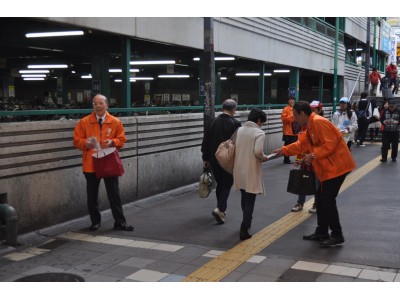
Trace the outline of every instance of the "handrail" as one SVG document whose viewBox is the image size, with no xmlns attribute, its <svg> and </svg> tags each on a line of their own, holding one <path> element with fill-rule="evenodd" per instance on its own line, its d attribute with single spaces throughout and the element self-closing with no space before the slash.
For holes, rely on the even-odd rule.
<svg viewBox="0 0 400 300">
<path fill-rule="evenodd" d="M 349 99 L 350 102 L 351 100 L 351 98 L 355 89 L 356 85 L 359 80 L 360 76 L 362 72 L 362 71 L 361 69 L 358 75 L 355 83 L 348 99 Z"/>
</svg>

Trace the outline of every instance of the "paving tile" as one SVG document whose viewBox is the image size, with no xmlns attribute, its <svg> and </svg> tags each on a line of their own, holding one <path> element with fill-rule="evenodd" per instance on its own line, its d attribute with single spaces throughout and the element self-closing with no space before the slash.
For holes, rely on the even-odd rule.
<svg viewBox="0 0 400 300">
<path fill-rule="evenodd" d="M 235 271 L 241 272 L 243 273 L 247 273 L 253 269 L 256 265 L 257 264 L 246 262 L 243 263 L 236 268 Z M 260 275 L 259 273 L 258 275 Z"/>
<path fill-rule="evenodd" d="M 124 278 L 129 275 L 138 271 L 140 268 L 133 267 L 129 266 L 117 265 L 112 265 L 114 266 L 110 266 L 110 267 L 100 271 L 97 273 L 96 274 L 107 276 L 117 277 L 120 278 Z"/>
<path fill-rule="evenodd" d="M 135 257 L 132 257 L 128 259 L 119 263 L 119 265 L 130 266 L 132 267 L 143 268 L 155 262 L 157 260 L 151 259 L 147 259 Z"/>
<path fill-rule="evenodd" d="M 271 276 L 278 277 L 285 273 L 295 262 L 295 260 L 293 259 L 277 257 L 273 257 L 271 258 L 269 257 L 258 264 L 248 272 L 251 273 L 262 275 L 267 275 Z"/>
<path fill-rule="evenodd" d="M 252 257 L 245 262 L 253 263 L 257 263 L 257 264 L 262 262 L 262 261 L 266 259 L 266 258 L 267 257 L 263 256 L 256 255 Z"/>
<path fill-rule="evenodd" d="M 158 243 L 149 242 L 145 241 L 134 241 L 124 246 L 131 247 L 133 247 L 149 249 L 155 247 Z"/>
<path fill-rule="evenodd" d="M 201 256 L 209 250 L 203 249 L 205 248 L 187 246 L 175 252 L 170 254 L 164 258 L 162 259 L 165 260 L 181 263 L 188 263 Z"/>
<path fill-rule="evenodd" d="M 143 269 L 140 270 L 126 277 L 128 279 L 135 280 L 143 282 L 157 282 L 169 275 L 168 273 L 163 273 L 155 271 Z"/>
<path fill-rule="evenodd" d="M 34 257 L 35 255 L 35 254 L 20 252 L 13 252 L 15 253 L 11 253 L 4 256 L 3 257 L 10 260 L 15 261 L 21 261 L 31 257 Z"/>
<path fill-rule="evenodd" d="M 169 274 L 169 275 L 165 277 L 161 280 L 159 281 L 162 282 L 181 282 L 185 277 L 185 276 L 173 274 Z"/>
<path fill-rule="evenodd" d="M 156 260 L 161 259 L 169 255 L 171 253 L 170 252 L 158 250 L 140 248 L 136 248 L 130 247 L 122 246 L 115 249 L 110 253 L 116 253 L 126 255 L 133 257 L 138 257 L 143 258 L 154 259 Z"/>
<path fill-rule="evenodd" d="M 83 274 L 83 277 L 86 277 L 90 275 L 98 272 L 107 268 L 111 266 L 111 264 L 103 264 L 92 262 L 89 262 L 82 264 L 72 268 L 68 270 L 65 271 L 70 272 L 74 272 L 72 273 L 78 272 L 81 274 Z"/>
<path fill-rule="evenodd" d="M 101 243 L 116 245 L 123 246 L 124 246 L 129 244 L 133 242 L 133 240 L 128 239 L 114 238 L 110 238 Z"/>
<path fill-rule="evenodd" d="M 50 251 L 51 250 L 46 249 L 43 249 L 34 247 L 30 247 L 30 248 L 25 249 L 22 251 L 20 252 L 28 253 L 32 254 L 37 255 L 43 254 Z"/>
<path fill-rule="evenodd" d="M 84 278 L 85 282 L 115 282 L 120 281 L 124 278 L 119 278 L 110 276 L 106 276 L 97 274 L 95 274 Z"/>
<path fill-rule="evenodd" d="M 197 270 L 200 267 L 197 265 L 185 264 L 180 268 L 174 271 L 174 274 L 183 275 L 183 276 L 187 276 Z"/>
<path fill-rule="evenodd" d="M 400 274 L 398 274 L 400 273 L 396 274 L 396 276 L 394 280 L 394 282 L 400 282 Z"/>
<path fill-rule="evenodd" d="M 311 262 L 303 261 L 298 261 L 290 268 L 295 269 L 296 269 L 314 272 L 323 272 L 328 266 L 328 264 L 315 263 Z"/>
<path fill-rule="evenodd" d="M 166 251 L 171 252 L 175 252 L 183 248 L 183 246 L 167 244 L 162 244 L 160 243 L 150 249 Z"/>
<path fill-rule="evenodd" d="M 88 234 L 84 234 L 75 232 L 67 232 L 63 234 L 62 234 L 57 237 L 62 238 L 73 240 L 83 240 L 87 238 L 88 238 L 89 235 Z"/>
<path fill-rule="evenodd" d="M 325 273 L 337 275 L 348 276 L 353 277 L 357 277 L 362 270 L 362 269 L 347 267 L 336 265 L 330 265 L 322 272 Z"/>
<path fill-rule="evenodd" d="M 64 269 L 52 267 L 53 266 L 39 266 L 39 267 L 32 269 L 28 270 L 25 272 L 23 273 L 26 275 L 31 275 L 43 273 L 60 273 L 64 272 Z"/>
<path fill-rule="evenodd" d="M 395 273 L 380 271 L 373 270 L 363 269 L 359 275 L 358 276 L 359 279 L 365 279 L 379 281 L 393 282 L 396 276 L 396 273 Z"/>
<path fill-rule="evenodd" d="M 275 282 L 276 280 L 276 278 L 272 276 L 263 275 L 247 273 L 248 274 L 244 274 L 238 281 L 239 282 Z"/>
<path fill-rule="evenodd" d="M 235 282 L 240 281 L 238 280 L 246 274 L 246 273 L 234 271 L 228 274 L 228 275 L 221 279 L 221 282 Z"/>
<path fill-rule="evenodd" d="M 104 236 L 89 236 L 80 240 L 82 240 L 82 241 L 98 243 L 102 243 L 112 238 Z"/>
<path fill-rule="evenodd" d="M 184 265 L 184 264 L 174 262 L 164 261 L 160 260 L 162 261 L 157 261 L 152 264 L 146 266 L 146 269 L 162 272 L 167 273 L 173 273 Z"/>
<path fill-rule="evenodd" d="M 118 254 L 114 253 L 106 253 L 90 261 L 95 262 L 102 263 L 117 264 L 120 262 L 124 261 L 130 257 L 127 255 Z"/>
<path fill-rule="evenodd" d="M 196 258 L 191 261 L 190 260 L 190 264 L 195 265 L 202 266 L 211 260 L 212 258 L 201 256 Z"/>
<path fill-rule="evenodd" d="M 202 255 L 204 256 L 207 257 L 213 257 L 213 258 L 218 256 L 224 253 L 225 253 L 225 251 L 215 250 L 211 250 L 206 253 Z"/>
<path fill-rule="evenodd" d="M 289 269 L 277 279 L 277 281 L 282 282 L 315 282 L 317 278 L 321 275 L 321 273 L 294 269 Z"/>
<path fill-rule="evenodd" d="M 321 275 L 315 280 L 318 282 L 354 282 L 355 278 L 354 277 L 346 276 L 334 275 L 336 274 L 321 273 Z"/>
</svg>

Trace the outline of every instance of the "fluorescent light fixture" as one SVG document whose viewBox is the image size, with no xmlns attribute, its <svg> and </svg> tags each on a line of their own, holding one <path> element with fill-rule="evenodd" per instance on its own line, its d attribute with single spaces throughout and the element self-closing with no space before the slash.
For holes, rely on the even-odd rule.
<svg viewBox="0 0 400 300">
<path fill-rule="evenodd" d="M 122 73 L 122 69 L 109 69 L 109 72 L 112 73 Z M 130 69 L 130 72 L 138 72 L 141 70 L 137 69 Z"/>
<path fill-rule="evenodd" d="M 174 64 L 177 66 L 189 67 L 189 65 L 183 64 Z"/>
<path fill-rule="evenodd" d="M 131 82 L 133 80 L 154 80 L 154 78 L 152 77 L 132 77 L 130 78 Z"/>
<path fill-rule="evenodd" d="M 214 60 L 217 61 L 231 61 L 235 60 L 235 57 L 215 57 Z M 195 57 L 194 59 L 193 57 L 193 61 L 200 61 L 200 58 L 199 57 Z"/>
<path fill-rule="evenodd" d="M 50 72 L 49 70 L 19 70 L 20 75 L 21 74 L 25 74 L 40 73 L 46 73 L 46 74 Z"/>
<path fill-rule="evenodd" d="M 261 75 L 258 73 L 254 73 L 254 72 L 252 73 L 237 73 L 234 75 L 239 76 L 249 76 L 247 77 L 256 76 L 254 77 Z M 264 73 L 264 76 L 270 76 L 273 74 L 269 73 Z"/>
<path fill-rule="evenodd" d="M 227 80 L 227 77 L 220 77 L 220 80 Z"/>
<path fill-rule="evenodd" d="M 28 65 L 28 69 L 41 69 L 45 68 L 46 70 L 46 68 L 50 69 L 57 68 L 68 68 L 68 65 L 64 64 L 51 64 L 47 65 Z"/>
<path fill-rule="evenodd" d="M 122 82 L 122 79 L 115 79 L 114 82 L 118 82 L 118 83 Z M 132 78 L 130 78 L 130 82 L 136 82 L 136 80 Z"/>
<path fill-rule="evenodd" d="M 26 81 L 36 81 L 45 80 L 45 78 L 22 78 Z"/>
<path fill-rule="evenodd" d="M 84 79 L 92 79 L 92 75 L 90 74 L 88 75 L 82 75 L 81 78 Z"/>
<path fill-rule="evenodd" d="M 175 64 L 175 60 L 159 60 L 155 61 L 130 61 L 130 64 L 133 65 L 151 65 L 168 64 Z"/>
<path fill-rule="evenodd" d="M 290 70 L 275 70 L 272 72 L 277 73 L 290 73 Z"/>
<path fill-rule="evenodd" d="M 30 49 L 42 50 L 56 52 L 63 52 L 63 50 L 57 49 L 46 48 L 38 47 L 27 47 Z"/>
<path fill-rule="evenodd" d="M 22 74 L 21 77 L 25 78 L 29 77 L 32 78 L 37 77 L 41 77 L 43 78 L 47 76 L 48 75 L 42 74 Z"/>
<path fill-rule="evenodd" d="M 356 48 L 356 51 L 361 51 L 364 49 L 360 48 Z M 349 49 L 346 51 L 350 52 L 354 51 L 354 49 Z"/>
<path fill-rule="evenodd" d="M 158 75 L 158 78 L 189 78 L 190 76 L 186 74 L 172 74 L 168 75 Z"/>
<path fill-rule="evenodd" d="M 35 38 L 46 37 L 65 36 L 73 36 L 82 35 L 85 33 L 81 30 L 77 30 L 79 31 L 69 31 L 51 32 L 43 32 L 31 33 L 27 33 L 25 36 L 28 38 Z"/>
<path fill-rule="evenodd" d="M 71 72 L 72 74 L 76 74 L 76 71 L 72 70 Z"/>
</svg>

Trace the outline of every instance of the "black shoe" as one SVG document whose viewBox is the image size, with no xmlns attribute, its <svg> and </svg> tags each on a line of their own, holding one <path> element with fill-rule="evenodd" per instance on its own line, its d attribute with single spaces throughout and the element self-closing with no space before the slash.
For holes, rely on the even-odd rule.
<svg viewBox="0 0 400 300">
<path fill-rule="evenodd" d="M 396 162 L 396 158 L 392 158 L 392 162 Z"/>
<path fill-rule="evenodd" d="M 345 240 L 344 239 L 343 237 L 332 237 L 329 239 L 324 241 L 320 241 L 320 246 L 326 247 L 331 246 L 335 246 L 341 244 L 343 244 Z"/>
<path fill-rule="evenodd" d="M 287 161 L 282 162 L 285 164 L 293 164 L 293 162 L 289 160 Z"/>
<path fill-rule="evenodd" d="M 380 162 L 387 162 L 387 159 L 380 159 Z"/>
<path fill-rule="evenodd" d="M 303 239 L 305 240 L 318 241 L 323 241 L 328 240 L 330 239 L 329 234 L 323 235 L 317 234 L 313 233 L 315 234 L 307 235 L 303 235 Z"/>
<path fill-rule="evenodd" d="M 134 227 L 126 224 L 114 224 L 114 230 L 130 231 L 133 231 L 134 229 Z"/>
<path fill-rule="evenodd" d="M 95 223 L 97 224 L 92 224 L 89 228 L 90 231 L 97 231 L 99 229 L 100 225 L 100 223 Z"/>
<path fill-rule="evenodd" d="M 248 233 L 248 229 L 247 226 L 242 224 L 240 230 L 240 240 L 246 240 L 251 238 L 253 236 Z"/>
</svg>

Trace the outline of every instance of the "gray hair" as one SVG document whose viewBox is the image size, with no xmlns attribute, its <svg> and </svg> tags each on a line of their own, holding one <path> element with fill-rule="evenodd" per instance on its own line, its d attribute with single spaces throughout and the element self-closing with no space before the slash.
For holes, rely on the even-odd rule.
<svg viewBox="0 0 400 300">
<path fill-rule="evenodd" d="M 226 99 L 222 104 L 222 108 L 223 110 L 232 111 L 236 109 L 237 108 L 237 104 L 234 100 L 230 99 Z"/>
</svg>

